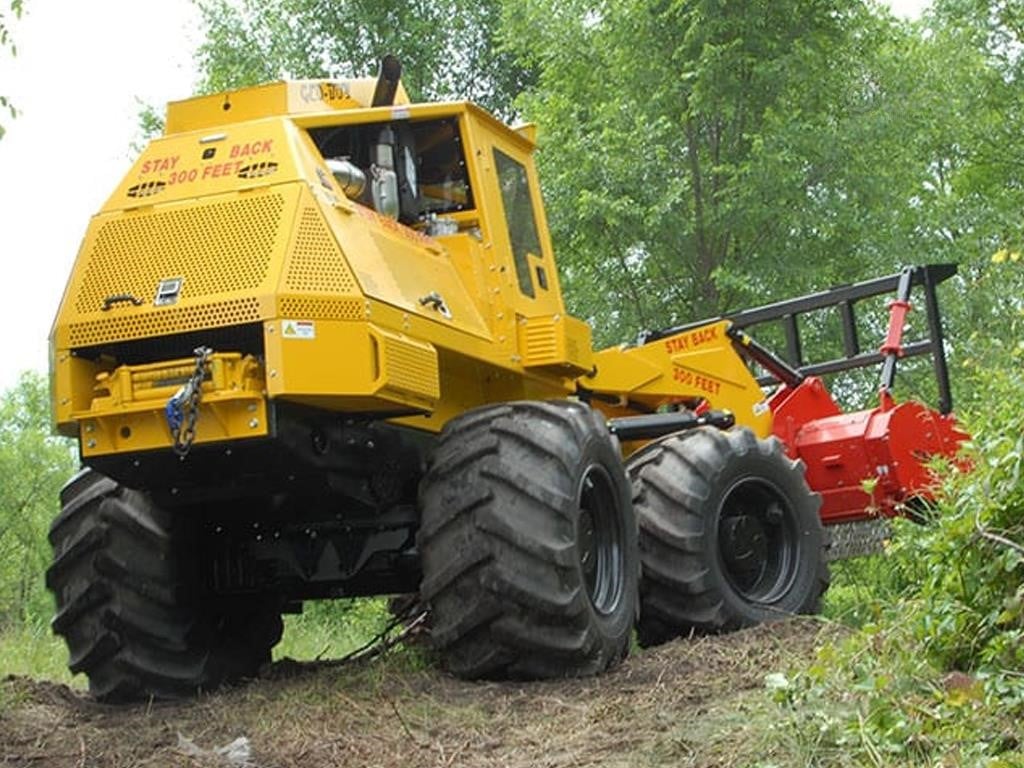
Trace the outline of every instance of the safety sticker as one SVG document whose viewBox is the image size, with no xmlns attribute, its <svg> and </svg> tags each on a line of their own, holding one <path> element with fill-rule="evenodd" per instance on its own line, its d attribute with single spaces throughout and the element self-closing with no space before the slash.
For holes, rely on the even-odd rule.
<svg viewBox="0 0 1024 768">
<path fill-rule="evenodd" d="M 313 321 L 299 320 L 282 320 L 281 323 L 283 338 L 294 339 L 315 339 L 315 324 Z"/>
</svg>

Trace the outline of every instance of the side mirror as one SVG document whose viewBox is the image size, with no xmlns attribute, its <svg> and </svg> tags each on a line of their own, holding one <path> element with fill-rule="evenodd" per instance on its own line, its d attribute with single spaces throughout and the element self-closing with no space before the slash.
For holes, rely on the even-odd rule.
<svg viewBox="0 0 1024 768">
<path fill-rule="evenodd" d="M 380 132 L 377 143 L 373 150 L 374 161 L 371 166 L 371 193 L 374 207 L 378 213 L 397 219 L 401 210 L 398 180 L 394 153 L 395 135 L 391 127 L 385 127 Z"/>
</svg>

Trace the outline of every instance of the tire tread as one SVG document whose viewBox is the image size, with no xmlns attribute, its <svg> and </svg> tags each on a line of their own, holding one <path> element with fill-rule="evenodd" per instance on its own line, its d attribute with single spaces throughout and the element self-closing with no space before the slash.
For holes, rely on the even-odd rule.
<svg viewBox="0 0 1024 768">
<path fill-rule="evenodd" d="M 420 596 L 432 607 L 432 641 L 450 672 L 464 678 L 529 678 L 594 674 L 618 662 L 627 651 L 636 597 L 628 599 L 630 618 L 621 637 L 605 638 L 594 627 L 585 588 L 576 582 L 575 525 L 566 510 L 575 504 L 575 489 L 568 485 L 581 442 L 605 426 L 587 405 L 569 402 L 520 402 L 487 407 L 457 417 L 446 424 L 420 487 L 421 525 L 417 540 L 425 573 Z"/>
<path fill-rule="evenodd" d="M 51 625 L 56 634 L 63 636 L 69 648 L 69 670 L 88 674 L 91 695 L 101 700 L 114 701 L 152 697 L 177 698 L 213 688 L 236 677 L 254 674 L 270 648 L 246 638 L 280 638 L 280 615 L 270 607 L 254 613 L 246 629 L 229 625 L 239 617 L 236 608 L 214 610 L 210 601 L 197 594 L 189 553 L 182 547 L 181 524 L 171 512 L 159 508 L 144 494 L 119 486 L 114 480 L 86 468 L 71 479 L 61 491 L 62 510 L 52 523 L 49 535 L 55 557 L 46 574 L 46 584 L 56 597 L 57 611 Z"/>
<path fill-rule="evenodd" d="M 627 466 L 634 485 L 634 502 L 639 524 L 642 568 L 638 630 L 640 645 L 653 645 L 680 635 L 725 632 L 755 623 L 749 612 L 734 610 L 723 597 L 724 589 L 712 575 L 708 559 L 717 555 L 708 552 L 705 527 L 724 466 L 734 461 L 743 462 L 753 455 L 774 464 L 776 472 L 794 486 L 806 487 L 802 462 L 785 457 L 784 446 L 776 437 L 760 440 L 750 430 L 741 428 L 728 431 L 707 427 L 663 438 L 632 457 Z M 828 571 L 823 545 L 814 565 L 813 585 L 792 612 L 815 613 L 828 583 Z M 820 541 L 825 541 L 817 515 L 821 498 L 807 490 L 800 502 L 811 506 Z"/>
</svg>

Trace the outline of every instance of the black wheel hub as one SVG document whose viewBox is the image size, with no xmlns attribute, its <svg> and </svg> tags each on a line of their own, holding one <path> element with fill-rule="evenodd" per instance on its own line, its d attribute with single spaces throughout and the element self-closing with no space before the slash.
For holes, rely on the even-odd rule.
<svg viewBox="0 0 1024 768">
<path fill-rule="evenodd" d="M 729 567 L 739 573 L 749 573 L 761 570 L 768 556 L 765 526 L 756 516 L 743 514 L 723 520 L 722 529 L 723 538 L 721 545 L 723 556 Z"/>
<path fill-rule="evenodd" d="M 799 541 L 794 511 L 784 496 L 772 483 L 760 478 L 746 478 L 736 482 L 725 495 L 719 510 L 718 525 L 718 547 L 722 568 L 729 583 L 742 598 L 754 603 L 771 604 L 786 594 L 796 575 Z"/>
<path fill-rule="evenodd" d="M 597 465 L 591 465 L 584 474 L 577 493 L 579 512 L 576 531 L 576 548 L 584 585 L 591 603 L 598 613 L 608 615 L 614 612 L 623 598 L 624 584 L 624 564 L 623 535 L 617 508 L 615 492 L 611 479 L 603 468 Z"/>
</svg>

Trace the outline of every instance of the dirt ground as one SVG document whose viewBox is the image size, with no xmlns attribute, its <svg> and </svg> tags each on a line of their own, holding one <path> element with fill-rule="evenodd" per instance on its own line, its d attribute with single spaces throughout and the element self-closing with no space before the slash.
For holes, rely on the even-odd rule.
<svg viewBox="0 0 1024 768">
<path fill-rule="evenodd" d="M 773 719 L 780 713 L 765 686 L 765 674 L 808 665 L 817 646 L 838 632 L 811 619 L 786 621 L 720 637 L 685 639 L 636 653 L 617 670 L 598 678 L 536 683 L 469 683 L 424 666 L 420 655 L 401 651 L 361 664 L 333 667 L 278 661 L 261 680 L 185 703 L 155 703 L 116 707 L 98 704 L 64 686 L 12 676 L 0 683 L 0 766 L 140 766 L 244 766 L 278 768 L 318 766 L 544 768 L 567 766 L 728 766 L 786 764 L 784 756 L 772 759 L 779 742 L 770 737 Z"/>
</svg>

